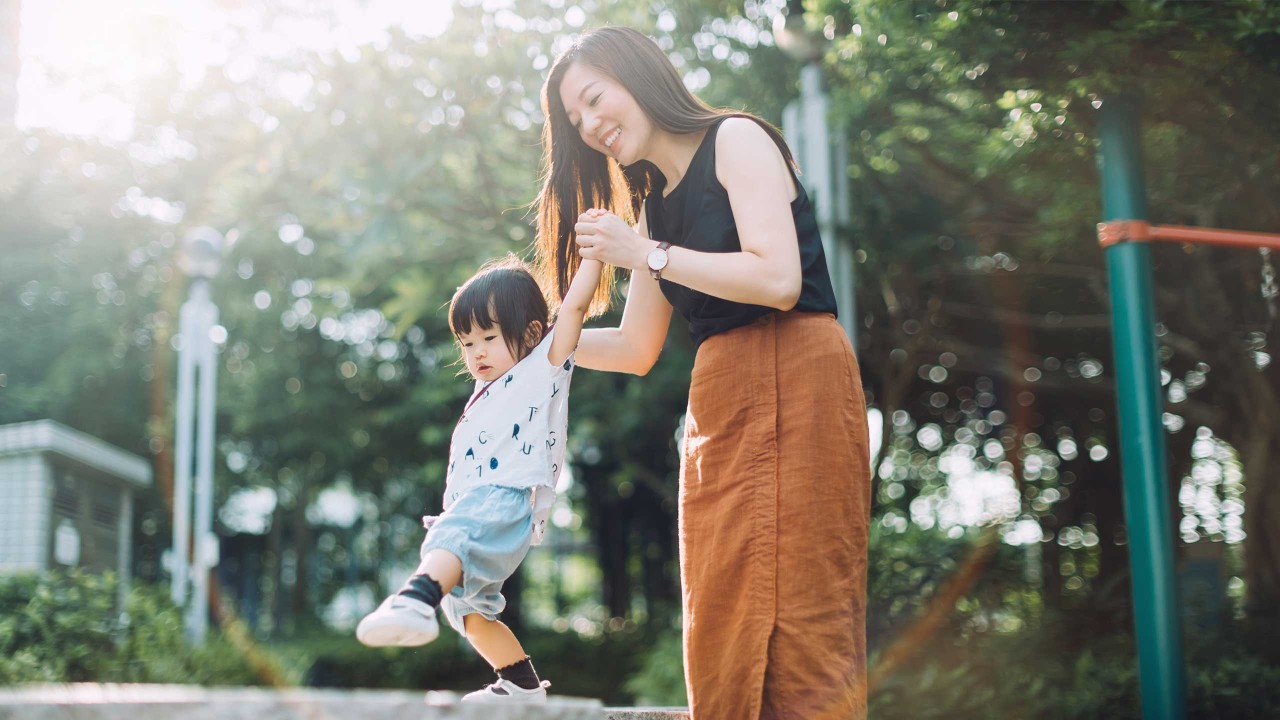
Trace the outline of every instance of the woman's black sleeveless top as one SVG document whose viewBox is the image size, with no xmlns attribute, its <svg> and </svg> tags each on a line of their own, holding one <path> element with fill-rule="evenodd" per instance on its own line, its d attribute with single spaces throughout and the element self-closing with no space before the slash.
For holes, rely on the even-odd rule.
<svg viewBox="0 0 1280 720">
<path fill-rule="evenodd" d="M 700 252 L 730 253 L 742 250 L 727 191 L 716 178 L 715 143 L 721 120 L 709 127 L 683 178 L 667 196 L 663 198 L 664 184 L 661 180 L 645 200 L 645 209 L 652 238 Z M 828 271 L 815 214 L 805 190 L 796 178 L 798 194 L 790 206 L 798 237 L 802 277 L 802 290 L 795 311 L 836 313 L 836 302 Z M 687 321 L 695 348 L 710 336 L 746 325 L 776 309 L 764 306 L 738 303 L 711 296 L 662 279 L 659 285 L 666 298 Z"/>
</svg>

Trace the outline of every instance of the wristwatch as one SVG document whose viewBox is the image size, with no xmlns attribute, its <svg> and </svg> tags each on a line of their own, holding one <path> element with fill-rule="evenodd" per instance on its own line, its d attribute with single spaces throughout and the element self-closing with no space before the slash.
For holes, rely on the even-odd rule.
<svg viewBox="0 0 1280 720">
<path fill-rule="evenodd" d="M 667 265 L 669 260 L 667 249 L 671 247 L 671 243 L 663 241 L 658 243 L 657 247 L 648 253 L 646 262 L 652 277 L 656 280 L 661 280 L 661 274 Z"/>
</svg>

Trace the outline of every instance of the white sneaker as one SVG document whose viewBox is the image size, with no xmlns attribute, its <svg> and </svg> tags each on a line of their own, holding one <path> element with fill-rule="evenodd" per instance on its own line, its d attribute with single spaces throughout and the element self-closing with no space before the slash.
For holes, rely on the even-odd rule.
<svg viewBox="0 0 1280 720">
<path fill-rule="evenodd" d="M 373 612 L 362 619 L 356 630 L 357 639 L 366 646 L 377 647 L 398 646 L 405 647 L 425 645 L 438 637 L 439 627 L 435 609 L 420 601 L 397 594 L 389 597 Z"/>
<path fill-rule="evenodd" d="M 467 694 L 461 698 L 461 703 L 520 704 L 545 704 L 547 700 L 547 694 L 546 689 L 550 687 L 551 682 L 543 680 L 537 688 L 530 690 L 524 689 L 504 679 L 500 679 L 494 683 L 480 690 Z"/>
</svg>

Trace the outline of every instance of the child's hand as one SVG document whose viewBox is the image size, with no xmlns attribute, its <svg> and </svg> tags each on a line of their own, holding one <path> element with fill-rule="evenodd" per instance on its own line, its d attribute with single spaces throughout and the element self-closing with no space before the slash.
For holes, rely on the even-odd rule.
<svg viewBox="0 0 1280 720">
<path fill-rule="evenodd" d="M 597 208 L 590 208 L 579 215 L 579 222 L 595 221 L 602 217 L 613 214 L 610 211 Z M 579 272 L 586 271 L 594 271 L 603 269 L 603 264 L 600 260 L 586 257 L 580 257 Z"/>
<path fill-rule="evenodd" d="M 423 516 L 422 520 L 424 529 L 429 531 L 435 523 L 439 518 L 439 516 L 431 516 Z"/>
</svg>

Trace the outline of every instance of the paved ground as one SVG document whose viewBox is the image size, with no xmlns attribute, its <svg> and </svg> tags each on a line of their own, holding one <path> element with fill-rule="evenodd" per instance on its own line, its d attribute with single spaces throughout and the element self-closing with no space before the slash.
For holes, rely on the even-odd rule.
<svg viewBox="0 0 1280 720">
<path fill-rule="evenodd" d="M 506 707 L 459 705 L 455 693 L 422 693 L 398 691 L 294 690 L 271 690 L 251 688 L 210 689 L 190 686 L 77 684 L 36 686 L 0 690 L 0 720 L 335 720 L 353 718 L 368 720 L 689 720 L 684 709 L 660 708 L 604 708 L 597 700 L 552 697 L 545 706 Z"/>
</svg>

